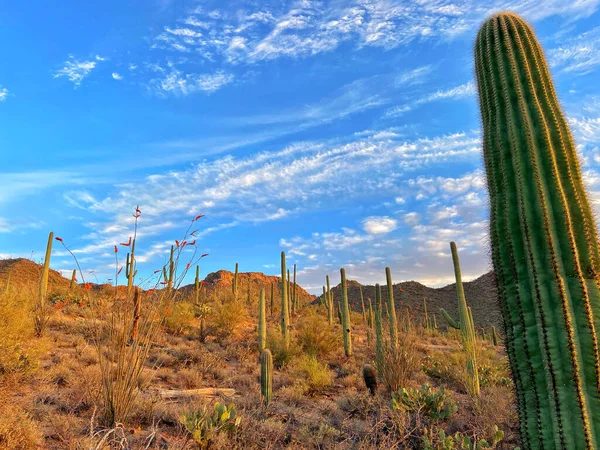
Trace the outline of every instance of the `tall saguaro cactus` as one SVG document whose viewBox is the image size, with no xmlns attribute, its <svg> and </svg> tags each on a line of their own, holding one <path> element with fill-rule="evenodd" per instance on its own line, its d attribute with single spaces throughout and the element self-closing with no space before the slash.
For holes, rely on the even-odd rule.
<svg viewBox="0 0 600 450">
<path fill-rule="evenodd" d="M 333 325 L 334 317 L 334 311 L 333 296 L 332 292 L 330 288 L 330 282 L 329 277 L 330 276 L 326 275 L 327 295 L 326 299 L 326 303 L 328 314 L 328 322 L 331 327 Z"/>
<path fill-rule="evenodd" d="M 267 338 L 266 337 L 267 332 L 266 315 L 266 307 L 265 292 L 262 288 L 259 295 L 259 310 L 258 333 L 258 341 L 259 351 L 263 351 L 266 347 Z"/>
<path fill-rule="evenodd" d="M 289 325 L 290 320 L 288 302 L 288 286 L 286 276 L 286 264 L 285 253 L 283 250 L 281 253 L 281 262 L 282 284 L 281 316 L 281 329 L 285 348 L 288 349 L 290 341 L 289 329 L 290 323 Z"/>
<path fill-rule="evenodd" d="M 237 262 L 235 266 L 235 271 L 232 284 L 232 292 L 234 296 L 235 299 L 237 299 L 238 289 L 238 275 L 239 265 Z"/>
<path fill-rule="evenodd" d="M 264 349 L 261 354 L 260 358 L 261 368 L 261 394 L 266 406 L 268 405 L 272 399 L 272 388 L 273 366 L 273 359 L 272 354 L 269 349 Z"/>
<path fill-rule="evenodd" d="M 341 307 L 341 322 L 343 333 L 343 339 L 345 355 L 350 357 L 352 354 L 351 326 L 349 304 L 348 303 L 347 288 L 345 268 L 340 269 L 341 277 L 342 296 Z"/>
<path fill-rule="evenodd" d="M 490 231 L 493 263 L 498 286 L 499 301 L 505 326 L 505 342 L 516 388 L 522 441 L 525 448 L 539 449 L 594 449 L 600 447 L 600 354 L 597 329 L 600 325 L 600 255 L 597 232 L 591 207 L 585 192 L 575 146 L 558 101 L 543 52 L 530 26 L 514 13 L 498 13 L 486 20 L 479 31 L 474 48 L 476 72 L 483 129 L 484 160 L 490 199 Z"/>
</svg>

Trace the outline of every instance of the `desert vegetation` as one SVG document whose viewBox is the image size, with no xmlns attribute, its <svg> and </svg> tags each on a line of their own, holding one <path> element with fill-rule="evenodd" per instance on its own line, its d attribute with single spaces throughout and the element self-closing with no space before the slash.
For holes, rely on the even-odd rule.
<svg viewBox="0 0 600 450">
<path fill-rule="evenodd" d="M 323 274 L 322 296 L 311 295 L 302 289 L 295 265 L 289 268 L 284 251 L 280 256 L 280 277 L 239 271 L 212 273 L 201 279 L 200 263 L 205 255 L 195 237 L 204 216 L 193 217 L 189 227 L 172 245 L 165 264 L 143 280 L 138 274 L 136 257 L 137 223 L 144 218 L 136 206 L 130 240 L 114 246 L 115 263 L 113 284 L 90 283 L 73 257 L 75 270 L 69 280 L 51 271 L 53 246 L 61 245 L 69 252 L 68 238 L 49 234 L 43 264 L 25 260 L 3 261 L 0 277 L 0 447 L 10 449 L 131 449 L 328 448 L 345 449 L 406 448 L 425 449 L 544 448 L 597 449 L 600 371 L 596 326 L 600 319 L 600 260 L 595 224 L 581 181 L 574 145 L 558 106 L 541 48 L 527 23 L 511 13 L 498 14 L 485 21 L 476 40 L 475 58 L 484 133 L 484 157 L 490 191 L 492 256 L 504 334 L 497 331 L 498 322 L 473 311 L 478 298 L 469 298 L 461 277 L 459 248 L 451 241 L 448 268 L 455 276 L 452 299 L 438 311 L 428 299 L 410 297 L 385 268 L 386 285 L 360 286 L 340 267 L 340 286 L 331 286 L 329 274 Z M 183 285 L 183 280 L 195 273 L 194 284 Z"/>
</svg>

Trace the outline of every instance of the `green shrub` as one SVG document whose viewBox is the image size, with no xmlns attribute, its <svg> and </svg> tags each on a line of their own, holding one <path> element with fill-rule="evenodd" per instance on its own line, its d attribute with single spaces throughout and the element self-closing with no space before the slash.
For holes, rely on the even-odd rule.
<svg viewBox="0 0 600 450">
<path fill-rule="evenodd" d="M 233 432 L 239 426 L 241 418 L 237 416 L 234 404 L 226 405 L 218 402 L 214 404 L 212 411 L 206 406 L 197 411 L 193 411 L 188 414 L 184 414 L 180 416 L 180 421 L 191 435 L 192 439 L 197 443 L 201 449 L 207 449 L 218 434 L 225 433 L 227 434 Z"/>
<path fill-rule="evenodd" d="M 327 355 L 338 349 L 342 348 L 342 343 L 338 333 L 335 333 L 333 328 L 328 325 L 326 317 L 318 314 L 313 310 L 309 310 L 299 318 L 297 325 L 297 341 L 299 346 L 309 355 L 322 357 Z"/>
<path fill-rule="evenodd" d="M 458 432 L 453 435 L 446 435 L 443 429 L 436 427 L 426 431 L 422 437 L 422 441 L 424 450 L 474 450 L 491 449 L 496 448 L 497 444 L 504 438 L 504 432 L 500 430 L 495 426 L 493 435 L 489 441 L 485 439 L 475 437 L 471 439 L 466 434 Z"/>
<path fill-rule="evenodd" d="M 248 312 L 245 305 L 242 301 L 227 301 L 221 303 L 217 302 L 213 307 L 209 318 L 216 328 L 219 338 L 226 338 L 236 333 L 236 332 L 248 319 Z"/>
<path fill-rule="evenodd" d="M 165 329 L 174 334 L 181 334 L 190 329 L 192 325 L 192 320 L 195 318 L 194 313 L 194 305 L 187 301 L 178 301 L 170 309 L 164 320 L 163 325 Z"/>
<path fill-rule="evenodd" d="M 284 341 L 281 333 L 275 330 L 268 330 L 267 335 L 267 348 L 272 352 L 274 367 L 279 370 L 287 366 L 294 357 L 298 356 L 301 350 L 298 346 L 295 345 L 293 341 L 290 344 L 289 348 L 286 349 Z"/>
<path fill-rule="evenodd" d="M 419 389 L 415 388 L 402 388 L 392 395 L 391 407 L 395 410 L 399 410 L 411 413 L 418 413 L 433 421 L 445 419 L 457 412 L 458 408 L 456 403 L 451 395 L 445 391 L 443 385 L 436 391 L 432 389 L 427 383 Z"/>
<path fill-rule="evenodd" d="M 297 359 L 294 365 L 294 370 L 302 379 L 303 383 L 305 383 L 307 393 L 314 394 L 328 388 L 332 385 L 332 374 L 327 365 L 318 361 L 316 357 L 304 355 Z"/>
</svg>

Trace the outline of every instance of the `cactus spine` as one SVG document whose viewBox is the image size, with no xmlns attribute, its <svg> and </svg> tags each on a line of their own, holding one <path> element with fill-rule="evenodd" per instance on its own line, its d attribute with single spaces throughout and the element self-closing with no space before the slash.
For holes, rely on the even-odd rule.
<svg viewBox="0 0 600 450">
<path fill-rule="evenodd" d="M 383 328 L 382 307 L 381 288 L 379 284 L 376 284 L 375 319 L 376 348 L 376 366 L 380 379 L 383 377 L 384 369 L 384 345 Z"/>
<path fill-rule="evenodd" d="M 600 447 L 600 353 L 596 328 L 600 325 L 600 257 L 597 232 L 592 211 L 584 188 L 575 145 L 560 107 L 542 50 L 531 28 L 519 17 L 510 13 L 499 13 L 485 21 L 478 34 L 475 47 L 475 63 L 483 128 L 484 157 L 490 200 L 490 230 L 493 263 L 499 290 L 499 301 L 505 325 L 505 341 L 516 388 L 523 446 L 531 448 L 591 449 Z"/>
<path fill-rule="evenodd" d="M 352 350 L 351 327 L 349 304 L 348 301 L 345 268 L 340 269 L 342 290 L 341 315 L 341 319 L 343 334 L 344 350 L 346 356 L 352 356 Z"/>
<path fill-rule="evenodd" d="M 273 358 L 271 353 L 269 349 L 264 349 L 261 354 L 260 358 L 261 368 L 261 394 L 265 405 L 268 405 L 272 399 L 272 388 L 273 366 Z"/>
<path fill-rule="evenodd" d="M 286 277 L 286 264 L 285 253 L 283 250 L 281 253 L 281 262 L 282 284 L 282 292 L 281 315 L 281 329 L 285 348 L 288 349 L 290 341 L 289 330 L 290 324 L 288 301 L 288 287 Z"/>
<path fill-rule="evenodd" d="M 395 351 L 397 344 L 398 340 L 397 319 L 395 310 L 395 306 L 393 290 L 393 285 L 390 268 L 386 266 L 386 277 L 388 293 L 388 306 L 389 312 L 388 317 L 390 330 L 391 342 L 392 349 Z"/>
<path fill-rule="evenodd" d="M 264 289 L 261 289 L 259 296 L 259 311 L 258 334 L 258 345 L 261 352 L 265 349 L 266 345 L 266 334 L 267 330 L 266 317 L 266 309 L 265 294 Z"/>
</svg>

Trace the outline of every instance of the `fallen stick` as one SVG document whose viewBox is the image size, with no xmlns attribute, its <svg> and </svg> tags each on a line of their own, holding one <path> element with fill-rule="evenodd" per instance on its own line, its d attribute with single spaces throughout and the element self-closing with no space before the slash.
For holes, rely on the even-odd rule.
<svg viewBox="0 0 600 450">
<path fill-rule="evenodd" d="M 190 397 L 202 397 L 213 398 L 221 396 L 229 397 L 233 397 L 235 394 L 235 390 L 231 388 L 198 388 L 200 389 L 178 390 L 158 390 L 158 394 L 161 398 L 166 399 L 176 399 Z"/>
</svg>

